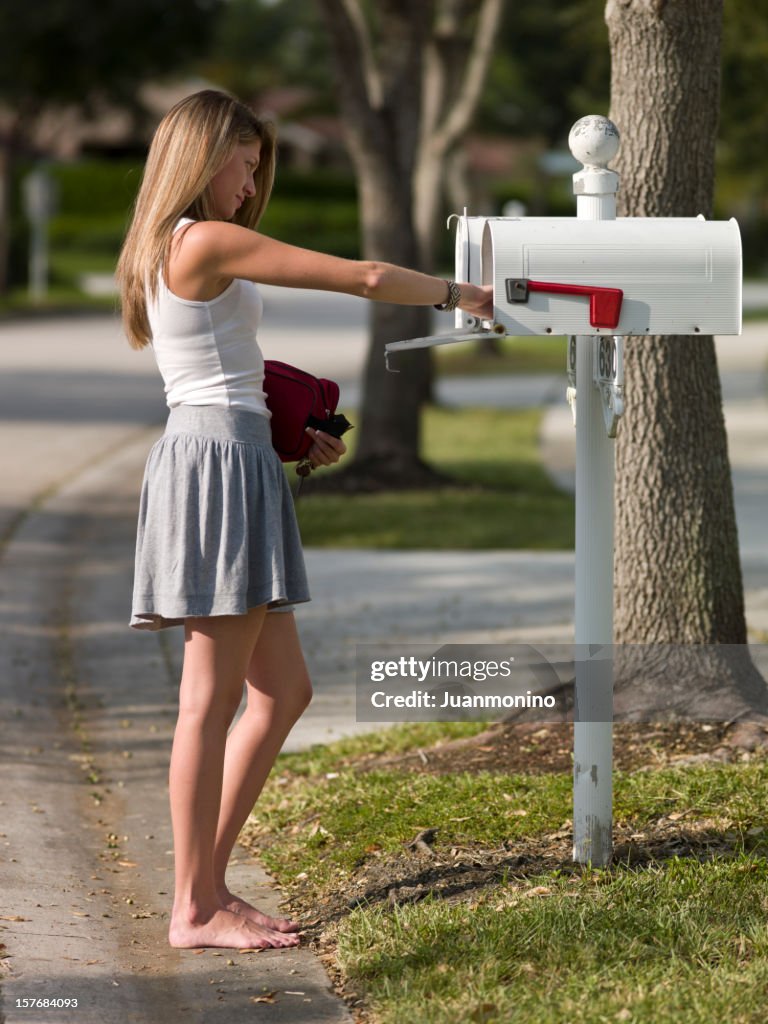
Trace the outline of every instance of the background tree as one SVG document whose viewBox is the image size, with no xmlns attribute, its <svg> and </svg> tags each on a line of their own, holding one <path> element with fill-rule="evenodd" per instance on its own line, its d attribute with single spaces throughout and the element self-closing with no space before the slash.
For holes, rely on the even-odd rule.
<svg viewBox="0 0 768 1024">
<path fill-rule="evenodd" d="M 283 87 L 302 87 L 313 93 L 312 104 L 327 112 L 333 110 L 333 94 L 330 51 L 321 13 L 315 4 L 309 4 L 304 0 L 278 0 L 272 3 L 261 0 L 227 0 L 216 19 L 206 53 L 200 65 L 206 77 L 239 96 L 258 104 L 260 94 L 269 89 Z"/>
<path fill-rule="evenodd" d="M 745 645 L 747 641 L 742 580 L 722 400 L 713 339 L 709 337 L 655 337 L 627 340 L 625 352 L 626 412 L 617 436 L 615 637 L 618 644 Z M 611 116 L 623 136 L 615 167 L 620 172 L 619 215 L 658 217 L 712 215 L 719 104 L 722 0 L 608 0 L 605 13 L 612 57 Z M 704 647 L 692 673 L 690 645 L 685 653 L 683 704 L 702 712 L 705 707 L 725 718 L 762 716 L 768 709 L 765 685 L 741 645 L 736 653 L 721 647 Z M 658 677 L 675 669 L 676 650 L 665 647 L 657 663 L 647 656 L 632 697 L 636 707 L 654 708 Z"/>
<path fill-rule="evenodd" d="M 588 112 L 607 112 L 610 66 L 606 35 L 603 0 L 538 0 L 535 4 L 507 4 L 498 31 L 487 79 L 475 124 L 475 129 L 522 138 L 539 137 L 549 146 L 566 148 L 566 140 L 573 122 Z"/>
<path fill-rule="evenodd" d="M 373 6 L 358 0 L 320 0 L 332 41 L 339 87 L 339 100 L 358 181 L 363 257 L 431 270 L 433 237 L 443 195 L 442 166 L 461 141 L 477 107 L 501 11 L 501 0 L 428 0 L 415 4 L 406 0 L 385 0 Z M 385 343 L 430 333 L 430 309 L 374 303 L 371 309 L 371 343 L 365 372 L 363 413 L 355 460 L 344 474 L 358 485 L 422 483 L 431 476 L 418 457 L 421 406 L 429 376 L 429 352 L 412 353 L 399 376 L 383 373 Z"/>
<path fill-rule="evenodd" d="M 16 157 L 29 149 L 32 129 L 42 110 L 59 104 L 78 103 L 85 114 L 106 99 L 116 99 L 133 106 L 136 88 L 151 75 L 165 75 L 197 56 L 207 43 L 207 35 L 222 0 L 193 0 L 184 4 L 170 4 L 163 0 L 112 0 L 108 3 L 83 2 L 79 0 L 40 0 L 33 4 L 22 4 L 7 0 L 0 0 L 0 163 L 0 293 L 6 289 L 9 234 L 11 170 Z"/>
</svg>

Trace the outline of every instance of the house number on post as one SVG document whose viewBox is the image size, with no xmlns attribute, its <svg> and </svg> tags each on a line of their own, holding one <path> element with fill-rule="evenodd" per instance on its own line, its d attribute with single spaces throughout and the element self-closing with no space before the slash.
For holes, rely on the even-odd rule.
<svg viewBox="0 0 768 1024">
<path fill-rule="evenodd" d="M 617 433 L 618 421 L 624 412 L 623 338 L 619 336 L 593 336 L 593 385 L 600 391 L 604 421 L 608 437 L 615 438 Z M 576 425 L 577 387 L 576 360 L 576 336 L 569 336 L 567 350 L 567 382 L 566 397 L 572 413 L 574 426 Z"/>
<path fill-rule="evenodd" d="M 576 400 L 577 396 L 576 379 L 576 336 L 571 335 L 568 337 L 567 356 L 567 381 L 566 398 L 571 410 L 574 428 L 576 425 Z"/>
<path fill-rule="evenodd" d="M 594 373 L 594 381 L 600 392 L 602 403 L 604 420 L 608 436 L 613 439 L 616 435 L 618 422 L 624 411 L 623 337 L 619 336 L 594 337 L 593 342 L 595 350 L 593 359 Z"/>
</svg>

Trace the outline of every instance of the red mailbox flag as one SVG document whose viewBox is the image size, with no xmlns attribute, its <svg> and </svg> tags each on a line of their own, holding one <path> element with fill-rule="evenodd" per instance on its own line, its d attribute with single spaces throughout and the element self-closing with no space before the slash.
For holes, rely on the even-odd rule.
<svg viewBox="0 0 768 1024">
<path fill-rule="evenodd" d="M 624 293 L 621 289 L 584 285 L 533 281 L 528 279 L 506 279 L 507 300 L 511 303 L 527 303 L 529 292 L 537 292 L 561 294 L 586 295 L 590 296 L 590 325 L 597 328 L 615 329 L 618 325 Z"/>
</svg>

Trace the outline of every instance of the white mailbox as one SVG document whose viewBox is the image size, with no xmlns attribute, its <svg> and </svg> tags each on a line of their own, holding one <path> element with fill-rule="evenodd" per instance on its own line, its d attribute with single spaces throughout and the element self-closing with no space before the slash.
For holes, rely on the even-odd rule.
<svg viewBox="0 0 768 1024">
<path fill-rule="evenodd" d="M 647 335 L 739 334 L 741 330 L 741 245 L 737 221 L 707 221 L 702 218 L 624 218 L 596 221 L 561 218 L 528 217 L 519 219 L 493 218 L 484 219 L 480 260 L 481 282 L 494 285 L 494 319 L 510 335 Z M 463 222 L 470 226 L 469 247 L 479 228 L 467 217 Z"/>
</svg>

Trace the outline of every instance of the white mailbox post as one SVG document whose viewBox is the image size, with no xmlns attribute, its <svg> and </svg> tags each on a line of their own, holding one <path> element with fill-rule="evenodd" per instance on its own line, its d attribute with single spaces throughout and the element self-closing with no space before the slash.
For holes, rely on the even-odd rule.
<svg viewBox="0 0 768 1024">
<path fill-rule="evenodd" d="M 575 380 L 569 382 L 571 407 L 576 421 L 576 498 L 575 641 L 578 655 L 581 645 L 611 646 L 613 638 L 614 457 L 612 438 L 603 423 L 601 395 L 593 384 L 599 371 L 595 336 L 591 331 L 569 337 L 568 367 L 575 365 Z M 612 757 L 613 677 L 610 661 L 576 658 L 574 705 L 573 821 L 573 860 L 606 867 L 612 856 Z M 588 119 L 573 126 L 568 140 L 573 154 L 584 166 L 574 177 L 574 191 L 577 197 L 577 219 L 598 228 L 608 222 L 615 223 L 618 175 L 606 167 L 618 150 L 619 136 L 613 123 Z M 619 412 L 623 412 L 623 367 L 618 356 L 612 382 L 619 396 Z M 613 309 L 606 319 L 620 319 L 621 310 Z M 621 354 L 621 341 L 614 341 Z M 595 319 L 590 309 L 590 324 Z"/>
<path fill-rule="evenodd" d="M 612 849 L 612 723 L 613 683 L 610 649 L 613 639 L 614 438 L 624 408 L 623 335 L 741 334 L 741 246 L 737 222 L 713 222 L 698 218 L 615 218 L 619 176 L 607 167 L 619 148 L 619 131 L 606 117 L 588 116 L 575 123 L 568 138 L 571 151 L 584 168 L 573 176 L 578 218 L 502 218 L 459 216 L 456 239 L 456 280 L 494 285 L 494 319 L 482 322 L 457 310 L 455 329 L 440 335 L 391 343 L 386 353 L 489 336 L 567 335 L 567 397 L 573 412 L 577 438 L 576 463 L 574 785 L 573 856 L 577 862 L 603 866 L 610 861 Z"/>
</svg>

